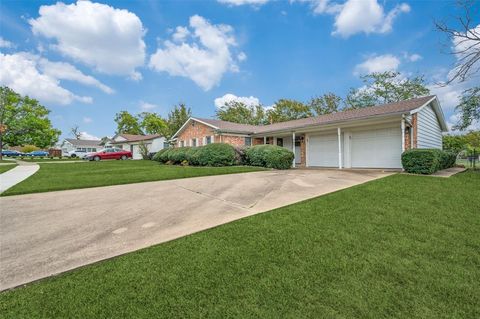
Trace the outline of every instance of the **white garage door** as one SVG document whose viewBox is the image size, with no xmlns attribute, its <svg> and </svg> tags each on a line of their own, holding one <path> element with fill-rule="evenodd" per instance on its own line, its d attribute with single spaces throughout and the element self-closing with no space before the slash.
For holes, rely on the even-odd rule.
<svg viewBox="0 0 480 319">
<path fill-rule="evenodd" d="M 132 158 L 135 159 L 142 159 L 142 156 L 140 152 L 140 148 L 139 145 L 133 145 L 132 154 Z"/>
<path fill-rule="evenodd" d="M 401 168 L 401 151 L 402 147 L 401 138 L 401 128 L 394 126 L 396 127 L 369 130 L 356 132 L 352 132 L 351 157 L 351 161 L 352 167 L 359 168 Z"/>
<path fill-rule="evenodd" d="M 309 138 L 308 155 L 308 166 L 338 167 L 338 134 L 333 135 L 326 135 L 310 136 Z"/>
</svg>

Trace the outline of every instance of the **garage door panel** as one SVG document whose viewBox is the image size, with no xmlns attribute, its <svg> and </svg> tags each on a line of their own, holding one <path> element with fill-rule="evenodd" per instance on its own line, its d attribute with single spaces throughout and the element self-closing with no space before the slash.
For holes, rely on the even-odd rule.
<svg viewBox="0 0 480 319">
<path fill-rule="evenodd" d="M 401 131 L 399 127 L 392 127 L 390 128 L 386 128 L 369 130 L 354 132 L 352 134 L 351 159 L 352 167 L 359 168 L 401 168 Z"/>
<path fill-rule="evenodd" d="M 335 133 L 335 135 L 325 135 L 309 136 L 309 146 L 308 150 L 309 166 L 338 167 L 338 137 Z"/>
</svg>

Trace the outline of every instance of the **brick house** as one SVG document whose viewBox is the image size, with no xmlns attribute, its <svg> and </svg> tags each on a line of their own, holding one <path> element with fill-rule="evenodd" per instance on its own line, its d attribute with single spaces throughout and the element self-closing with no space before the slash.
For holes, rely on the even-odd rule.
<svg viewBox="0 0 480 319">
<path fill-rule="evenodd" d="M 177 147 L 205 145 L 211 143 L 226 143 L 236 146 L 246 146 L 264 144 L 275 144 L 292 150 L 295 155 L 294 166 L 315 167 L 362 168 L 401 168 L 401 152 L 411 148 L 442 148 L 442 133 L 448 130 L 437 96 L 427 96 L 399 102 L 340 112 L 309 118 L 258 126 L 233 123 L 219 120 L 191 117 L 172 138 Z"/>
</svg>

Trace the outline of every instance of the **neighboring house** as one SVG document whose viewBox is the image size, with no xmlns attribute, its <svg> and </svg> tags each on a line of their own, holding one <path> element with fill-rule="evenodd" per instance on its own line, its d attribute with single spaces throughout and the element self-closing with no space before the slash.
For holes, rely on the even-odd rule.
<svg viewBox="0 0 480 319">
<path fill-rule="evenodd" d="M 167 146 L 165 138 L 159 134 L 147 135 L 120 134 L 119 134 L 116 134 L 112 139 L 110 143 L 112 146 L 124 149 L 132 152 L 133 159 L 143 159 L 140 150 L 140 145 L 143 144 L 147 147 L 149 153 L 157 152 Z"/>
<path fill-rule="evenodd" d="M 428 96 L 404 101 L 359 109 L 339 112 L 320 116 L 260 126 L 246 125 L 211 119 L 190 118 L 173 137 L 176 147 L 197 146 L 213 143 L 228 143 L 236 146 L 266 144 L 275 144 L 292 150 L 295 154 L 294 166 L 315 167 L 362 168 L 401 168 L 401 154 L 404 150 L 412 148 L 442 148 L 442 132 L 448 131 L 442 110 L 436 96 Z"/>
<path fill-rule="evenodd" d="M 103 148 L 101 140 L 90 140 L 74 139 L 66 138 L 68 139 L 64 139 L 60 145 L 61 151 L 62 149 L 62 154 L 66 154 L 71 151 L 78 150 L 76 151 L 95 152 Z"/>
</svg>

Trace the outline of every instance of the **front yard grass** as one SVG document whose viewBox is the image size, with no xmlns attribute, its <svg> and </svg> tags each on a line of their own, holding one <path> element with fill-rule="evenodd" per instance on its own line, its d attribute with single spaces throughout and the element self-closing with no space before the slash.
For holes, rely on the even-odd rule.
<svg viewBox="0 0 480 319">
<path fill-rule="evenodd" d="M 40 168 L 38 172 L 24 181 L 16 185 L 4 192 L 1 196 L 64 190 L 123 184 L 184 178 L 191 177 L 226 174 L 258 171 L 263 169 L 256 167 L 239 166 L 223 167 L 189 167 L 162 165 L 155 161 L 141 160 L 130 160 L 126 161 L 111 161 L 68 163 L 40 163 Z"/>
<path fill-rule="evenodd" d="M 11 169 L 12 169 L 17 166 L 15 163 L 10 164 L 12 165 L 0 165 L 0 174 L 1 174 Z"/>
<path fill-rule="evenodd" d="M 471 171 L 448 178 L 404 175 L 398 174 L 317 198 L 233 222 L 222 226 L 86 267 L 0 294 L 0 312 L 4 318 L 67 318 L 190 318 L 194 317 L 223 318 L 480 318 L 480 173 Z"/>
<path fill-rule="evenodd" d="M 69 161 L 80 161 L 83 159 L 77 158 L 72 158 L 68 157 L 60 158 L 47 158 L 49 157 L 41 158 L 34 158 L 31 157 L 27 158 L 18 158 L 19 160 L 27 162 L 40 162 L 38 163 L 52 161 L 56 162 Z"/>
</svg>

